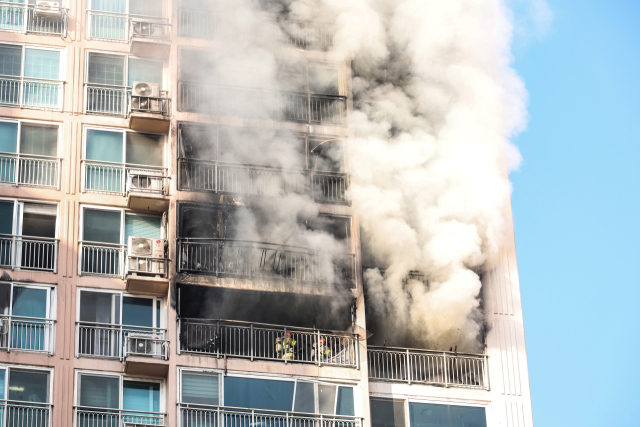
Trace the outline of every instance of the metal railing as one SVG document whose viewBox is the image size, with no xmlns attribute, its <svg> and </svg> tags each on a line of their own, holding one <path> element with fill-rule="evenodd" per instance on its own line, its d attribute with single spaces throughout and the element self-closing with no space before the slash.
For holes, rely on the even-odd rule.
<svg viewBox="0 0 640 427">
<path fill-rule="evenodd" d="M 130 356 L 154 357 L 167 361 L 169 352 L 169 342 L 166 338 L 166 329 L 137 326 L 117 325 L 92 322 L 76 322 L 76 350 L 77 356 L 87 356 L 91 357 L 125 359 Z"/>
<path fill-rule="evenodd" d="M 80 251 L 79 275 L 96 275 L 114 277 L 124 277 L 124 253 L 125 255 L 124 245 L 95 242 L 80 241 Z"/>
<path fill-rule="evenodd" d="M 163 258 L 159 258 L 135 256 L 128 255 L 127 258 L 127 274 L 136 273 L 136 274 L 155 275 L 166 277 L 168 273 L 167 270 L 167 260 Z"/>
<path fill-rule="evenodd" d="M 167 19 L 156 17 L 104 11 L 87 10 L 88 36 L 91 39 L 96 39 L 106 41 L 129 43 L 133 37 L 137 37 L 151 39 L 168 40 L 170 33 L 170 25 Z"/>
<path fill-rule="evenodd" d="M 107 85 L 95 83 L 85 83 L 85 97 L 86 103 L 85 112 L 89 114 L 112 115 L 126 118 L 132 113 L 137 112 L 160 115 L 158 116 L 166 117 L 171 114 L 171 101 L 168 95 L 168 91 L 161 90 L 159 97 L 144 97 L 131 94 L 131 88 L 127 86 Z"/>
<path fill-rule="evenodd" d="M 0 419 L 3 427 L 51 427 L 51 412 L 52 404 L 9 400 L 0 400 Z"/>
<path fill-rule="evenodd" d="M 131 424 L 161 426 L 165 425 L 166 414 L 158 412 L 147 412 L 128 410 L 79 406 L 74 406 L 74 415 L 75 427 L 122 427 L 126 424 Z"/>
<path fill-rule="evenodd" d="M 332 44 L 333 35 L 328 27 L 316 25 L 312 23 L 306 23 L 298 22 L 296 23 L 291 23 L 284 27 L 288 37 L 288 44 L 301 49 L 318 50 L 326 50 L 330 48 Z"/>
<path fill-rule="evenodd" d="M 257 118 L 265 118 L 282 121 L 296 121 L 312 123 L 324 123 L 340 125 L 345 123 L 346 115 L 346 97 L 342 96 L 324 95 L 294 92 L 273 92 L 255 89 L 206 85 L 202 83 L 179 81 L 179 90 L 180 110 L 187 112 L 214 113 L 214 114 Z"/>
<path fill-rule="evenodd" d="M 367 352 L 369 379 L 374 380 L 393 381 L 439 385 L 447 387 L 459 387 L 488 389 L 487 354 L 470 354 L 424 350 L 369 346 Z"/>
<path fill-rule="evenodd" d="M 17 350 L 53 354 L 55 331 L 55 320 L 49 319 L 6 315 L 0 316 L 0 348 L 10 351 Z"/>
<path fill-rule="evenodd" d="M 124 196 L 129 192 L 140 193 L 166 194 L 166 168 L 161 167 L 91 160 L 82 159 L 82 192 L 90 192 L 120 194 Z"/>
<path fill-rule="evenodd" d="M 54 188 L 59 189 L 60 183 L 59 179 L 61 158 L 55 157 L 28 154 L 0 152 L 0 183 L 7 183 L 16 185 Z"/>
<path fill-rule="evenodd" d="M 32 4 L 0 2 L 0 30 L 15 32 L 20 32 L 65 37 L 67 33 L 68 17 L 68 9 L 64 8 L 60 8 L 58 14 L 52 13 L 43 13 L 38 10 L 37 6 Z"/>
<path fill-rule="evenodd" d="M 129 94 L 129 114 L 136 112 L 139 113 L 155 114 L 163 116 L 169 116 L 171 112 L 171 106 L 170 108 L 171 100 L 167 96 L 167 91 L 160 91 L 165 93 L 158 97 L 146 97 Z"/>
<path fill-rule="evenodd" d="M 213 14 L 209 11 L 183 8 L 179 8 L 179 35 L 182 37 L 186 37 L 210 39 L 213 37 L 214 19 Z"/>
<path fill-rule="evenodd" d="M 57 273 L 58 239 L 52 238 L 0 234 L 0 266 L 16 269 L 23 269 L 44 271 Z"/>
<path fill-rule="evenodd" d="M 277 197 L 287 194 L 312 194 L 316 202 L 327 203 L 348 204 L 347 194 L 348 180 L 348 175 L 343 173 L 295 170 L 285 170 L 278 168 L 250 165 L 235 164 L 213 161 L 179 158 L 179 185 L 181 190 L 194 191 L 210 191 L 218 193 L 224 193 L 267 196 Z"/>
<path fill-rule="evenodd" d="M 52 110 L 60 110 L 62 107 L 63 81 L 19 76 L 14 76 L 0 75 L 0 105 L 4 105 L 15 106 L 23 108 L 34 108 Z"/>
<path fill-rule="evenodd" d="M 342 415 L 326 415 L 290 412 L 243 408 L 237 408 L 179 403 L 179 417 L 180 427 L 193 427 L 202 426 L 215 427 L 230 426 L 281 427 L 360 427 L 362 420 L 358 417 Z"/>
<path fill-rule="evenodd" d="M 206 273 L 215 275 L 250 279 L 281 280 L 319 284 L 335 284 L 350 288 L 355 286 L 355 255 L 347 253 L 333 254 L 298 247 L 266 243 L 235 240 L 192 238 L 178 238 L 177 242 L 178 258 L 178 272 Z"/>
<path fill-rule="evenodd" d="M 314 329 L 225 320 L 195 319 L 182 319 L 178 318 L 179 351 L 209 355 L 218 357 L 225 356 L 254 359 L 273 360 L 287 362 L 309 363 L 353 367 L 358 367 L 357 346 L 357 337 L 349 333 L 337 334 Z M 290 336 L 290 342 L 286 341 L 286 336 Z"/>
</svg>

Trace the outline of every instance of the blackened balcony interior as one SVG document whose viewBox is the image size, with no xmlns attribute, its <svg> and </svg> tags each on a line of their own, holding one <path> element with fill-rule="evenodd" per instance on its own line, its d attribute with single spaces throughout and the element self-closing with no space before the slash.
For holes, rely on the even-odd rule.
<svg viewBox="0 0 640 427">
<path fill-rule="evenodd" d="M 350 217 L 322 216 L 297 217 L 292 223 L 276 202 L 263 204 L 259 203 L 240 206 L 181 204 L 179 208 L 178 250 L 177 272 L 188 274 L 206 274 L 224 277 L 263 281 L 275 280 L 308 284 L 323 292 L 344 292 L 355 286 L 355 256 L 352 252 L 350 240 L 351 232 Z"/>
<path fill-rule="evenodd" d="M 251 291 L 180 284 L 179 290 L 180 351 L 219 357 L 225 356 L 286 362 L 326 364 L 353 367 L 357 365 L 356 350 L 357 337 L 353 335 L 352 298 L 345 296 L 340 298 L 289 293 Z"/>
<path fill-rule="evenodd" d="M 345 166 L 344 141 L 339 138 L 331 136 L 318 137 L 301 134 L 285 133 L 260 129 L 206 126 L 183 123 L 179 128 L 180 155 L 179 162 L 179 186 L 181 190 L 252 196 L 280 197 L 289 194 L 307 195 L 318 203 L 347 204 L 348 177 Z"/>
</svg>

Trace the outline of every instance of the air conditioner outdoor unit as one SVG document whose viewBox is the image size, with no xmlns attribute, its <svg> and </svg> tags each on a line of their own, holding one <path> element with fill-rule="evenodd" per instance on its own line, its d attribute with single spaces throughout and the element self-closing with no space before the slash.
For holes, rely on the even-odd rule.
<svg viewBox="0 0 640 427">
<path fill-rule="evenodd" d="M 164 258 L 164 252 L 165 240 L 140 237 L 129 236 L 128 241 L 128 255 L 134 257 Z"/>
<path fill-rule="evenodd" d="M 164 31 L 163 25 L 156 23 L 141 21 L 133 20 L 133 36 L 161 38 L 165 36 Z"/>
<path fill-rule="evenodd" d="M 132 95 L 142 97 L 152 97 L 158 98 L 160 95 L 160 91 L 159 84 L 155 83 L 143 82 L 133 82 Z"/>
<path fill-rule="evenodd" d="M 36 16 L 60 16 L 60 3 L 52 1 L 37 1 L 35 12 Z"/>
<path fill-rule="evenodd" d="M 129 191 L 148 192 L 155 192 L 162 193 L 164 189 L 164 178 L 161 171 L 137 170 L 129 170 Z"/>
<path fill-rule="evenodd" d="M 135 333 L 131 333 L 128 335 L 127 354 L 132 354 L 140 356 L 163 356 L 163 341 L 157 336 L 151 334 Z"/>
</svg>

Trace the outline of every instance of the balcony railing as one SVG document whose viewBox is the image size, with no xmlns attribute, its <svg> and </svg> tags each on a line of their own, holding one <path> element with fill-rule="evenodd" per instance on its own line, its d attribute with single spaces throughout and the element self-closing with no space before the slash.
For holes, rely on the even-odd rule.
<svg viewBox="0 0 640 427">
<path fill-rule="evenodd" d="M 133 256 L 129 255 L 127 258 L 127 273 L 158 275 L 162 277 L 167 277 L 168 272 L 167 269 L 167 260 L 163 258 Z"/>
<path fill-rule="evenodd" d="M 161 97 L 145 97 L 133 95 L 129 95 L 129 113 L 140 113 L 155 114 L 163 116 L 169 116 L 171 112 L 171 100 L 166 97 L 166 93 L 164 90 L 165 95 Z"/>
<path fill-rule="evenodd" d="M 254 89 L 216 86 L 209 86 L 202 83 L 180 81 L 179 88 L 180 111 L 194 112 L 243 117 L 271 119 L 281 121 L 296 121 L 308 123 L 322 123 L 340 125 L 345 124 L 346 114 L 346 97 L 342 96 L 322 95 L 308 93 L 286 92 L 278 93 Z"/>
<path fill-rule="evenodd" d="M 169 352 L 169 343 L 166 337 L 166 329 L 152 328 L 137 326 L 118 325 L 90 322 L 76 322 L 77 356 L 83 356 L 105 358 L 111 358 L 123 360 L 130 356 L 150 357 L 167 360 Z"/>
<path fill-rule="evenodd" d="M 257 242 L 217 239 L 184 238 L 178 240 L 178 271 L 185 273 L 202 273 L 228 277 L 271 280 L 283 280 L 316 284 L 340 284 L 347 288 L 353 287 L 355 283 L 355 255 L 346 253 L 332 254 L 297 247 Z"/>
<path fill-rule="evenodd" d="M 35 318 L 19 316 L 2 315 L 0 318 L 0 348 L 9 351 L 14 351 L 16 350 L 34 352 L 53 354 L 55 331 L 55 320 L 51 319 Z"/>
<path fill-rule="evenodd" d="M 58 80 L 54 80 L 15 76 L 0 75 L 0 105 L 5 105 L 26 108 L 33 108 L 51 110 L 59 110 L 62 108 L 63 92 L 63 86 L 64 82 Z"/>
<path fill-rule="evenodd" d="M 226 426 L 284 427 L 361 427 L 361 418 L 343 415 L 326 415 L 241 408 L 225 407 L 179 403 L 180 416 L 179 417 L 180 427 L 186 427 L 209 426 L 213 427 Z"/>
<path fill-rule="evenodd" d="M 128 425 L 142 425 L 165 426 L 166 414 L 158 412 L 149 412 L 103 408 L 80 406 L 74 406 L 75 414 L 75 427 L 122 427 Z M 128 405 L 125 399 L 124 405 Z"/>
<path fill-rule="evenodd" d="M 179 319 L 179 351 L 184 352 L 201 354 L 219 357 L 226 356 L 242 358 L 302 363 L 311 363 L 319 365 L 330 365 L 350 367 L 357 367 L 358 362 L 357 351 L 357 337 L 349 333 L 339 335 L 314 329 L 290 327 L 275 325 L 223 320 L 195 319 Z M 286 341 L 288 335 L 290 340 Z"/>
<path fill-rule="evenodd" d="M 301 49 L 316 50 L 326 50 L 331 47 L 333 35 L 331 31 L 328 27 L 312 24 L 314 23 L 291 23 L 285 27 L 288 37 L 288 43 L 293 46 Z"/>
<path fill-rule="evenodd" d="M 80 252 L 79 275 L 96 275 L 112 277 L 124 277 L 124 245 L 95 242 L 80 241 Z"/>
<path fill-rule="evenodd" d="M 186 37 L 210 39 L 213 39 L 213 21 L 214 23 L 213 14 L 209 11 L 183 8 L 179 8 L 179 35 L 182 37 Z"/>
<path fill-rule="evenodd" d="M 85 111 L 88 114 L 95 114 L 117 116 L 127 118 L 131 112 L 139 112 L 158 115 L 160 117 L 166 117 L 170 115 L 171 111 L 171 101 L 168 97 L 168 91 L 160 90 L 160 97 L 142 97 L 131 94 L 131 88 L 126 86 L 107 85 L 95 83 L 85 83 L 85 100 L 86 104 Z"/>
<path fill-rule="evenodd" d="M 368 346 L 368 360 L 369 376 L 371 380 L 393 381 L 437 385 L 448 387 L 459 387 L 489 389 L 487 370 L 487 355 L 481 354 L 469 354 L 449 352 Z"/>
<path fill-rule="evenodd" d="M 168 40 L 170 33 L 170 25 L 167 19 L 155 17 L 138 15 L 131 15 L 123 13 L 87 10 L 88 36 L 91 39 L 96 39 L 105 41 L 129 43 L 133 37 L 137 37 L 149 39 Z"/>
<path fill-rule="evenodd" d="M 285 170 L 277 168 L 249 165 L 233 164 L 220 162 L 181 158 L 179 162 L 179 183 L 181 190 L 194 191 L 207 191 L 222 193 L 277 197 L 287 194 L 312 194 L 316 202 L 344 204 L 348 203 L 346 192 L 348 185 L 348 175 L 343 173 Z"/>
<path fill-rule="evenodd" d="M 91 192 L 126 195 L 127 192 L 161 194 L 162 195 L 166 194 L 166 168 L 143 165 L 126 164 L 111 162 L 88 160 L 82 160 L 82 192 Z"/>
<path fill-rule="evenodd" d="M 0 400 L 0 415 L 2 418 L 2 426 L 11 427 L 51 427 L 51 404 L 30 402 L 10 400 Z"/>
<path fill-rule="evenodd" d="M 14 235 L 0 234 L 0 266 L 16 269 L 34 270 L 50 272 L 57 272 L 58 239 L 53 238 L 22 236 Z"/>
<path fill-rule="evenodd" d="M 68 10 L 64 8 L 60 9 L 58 14 L 44 14 L 37 10 L 36 5 L 20 3 L 0 2 L 0 30 L 15 32 L 22 32 L 46 35 L 65 37 L 67 32 L 68 16 Z"/>
<path fill-rule="evenodd" d="M 0 183 L 6 183 L 15 185 L 54 188 L 59 189 L 60 183 L 59 179 L 61 159 L 57 157 L 43 156 L 38 155 L 0 152 Z"/>
</svg>

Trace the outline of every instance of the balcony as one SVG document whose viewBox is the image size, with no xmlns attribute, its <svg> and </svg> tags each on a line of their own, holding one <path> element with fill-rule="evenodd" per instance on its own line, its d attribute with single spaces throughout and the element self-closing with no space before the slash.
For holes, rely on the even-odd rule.
<svg viewBox="0 0 640 427">
<path fill-rule="evenodd" d="M 68 20 L 68 10 L 64 8 L 59 9 L 59 13 L 42 13 L 34 4 L 7 3 L 3 2 L 0 5 L 0 30 L 23 33 L 66 37 Z"/>
<path fill-rule="evenodd" d="M 204 10 L 199 10 L 183 8 L 179 8 L 179 35 L 182 37 L 186 37 L 210 39 L 213 39 L 213 15 L 210 11 Z"/>
<path fill-rule="evenodd" d="M 313 195 L 314 200 L 319 203 L 349 204 L 346 193 L 348 185 L 348 175 L 343 173 L 284 170 L 278 168 L 235 164 L 219 162 L 179 158 L 179 186 L 181 190 L 236 194 L 251 196 L 262 196 L 277 197 L 292 193 Z"/>
<path fill-rule="evenodd" d="M 34 237 L 14 235 L 0 234 L 0 267 L 24 270 L 31 270 L 57 273 L 58 239 L 42 237 Z"/>
<path fill-rule="evenodd" d="M 224 320 L 192 319 L 179 319 L 179 350 L 182 352 L 219 357 L 225 356 L 229 357 L 246 358 L 252 360 L 268 360 L 286 363 L 302 363 L 348 367 L 358 367 L 357 344 L 357 336 L 347 333 L 340 335 L 333 333 L 314 329 Z M 292 350 L 287 352 L 285 338 L 289 334 L 291 338 Z"/>
<path fill-rule="evenodd" d="M 0 183 L 18 186 L 28 186 L 60 189 L 60 183 L 59 178 L 61 158 L 53 157 L 29 154 L 9 153 L 0 152 Z"/>
<path fill-rule="evenodd" d="M 63 81 L 14 76 L 0 75 L 0 105 L 24 108 L 32 108 L 48 110 L 62 110 Z"/>
<path fill-rule="evenodd" d="M 169 348 L 169 342 L 166 338 L 166 329 L 152 328 L 137 326 L 117 325 L 100 323 L 76 322 L 77 356 L 118 359 L 122 361 L 130 357 L 143 357 L 164 360 L 168 360 Z"/>
<path fill-rule="evenodd" d="M 37 353 L 53 354 L 55 333 L 55 320 L 51 319 L 34 318 L 19 316 L 2 315 L 0 318 L 0 348 L 10 352 L 18 350 Z"/>
<path fill-rule="evenodd" d="M 327 50 L 331 47 L 333 35 L 331 31 L 326 27 L 309 23 L 299 23 L 291 23 L 285 30 L 288 37 L 287 41 L 289 45 L 300 49 L 315 50 Z"/>
<path fill-rule="evenodd" d="M 442 386 L 484 389 L 489 390 L 487 367 L 487 354 L 471 354 L 385 347 L 378 347 L 368 346 L 368 359 L 369 377 L 371 381 L 386 381 L 412 383 Z"/>
<path fill-rule="evenodd" d="M 144 97 L 131 95 L 131 87 L 106 85 L 94 83 L 85 83 L 86 113 L 115 116 L 126 118 L 130 118 L 130 127 L 135 130 L 162 132 L 168 131 L 168 121 L 171 111 L 171 101 L 168 97 L 168 91 L 160 91 L 160 97 Z"/>
<path fill-rule="evenodd" d="M 79 269 L 81 275 L 92 275 L 110 277 L 125 278 L 129 281 L 145 281 L 141 276 L 153 276 L 165 279 L 160 282 L 165 284 L 168 272 L 167 267 L 167 260 L 163 258 L 144 257 L 127 255 L 125 245 L 96 242 L 80 241 L 80 251 L 81 257 Z M 149 289 L 148 292 L 155 293 L 161 293 L 164 285 L 160 285 L 162 289 Z M 137 286 L 134 284 L 127 283 L 127 286 Z M 152 279 L 149 285 L 154 286 Z"/>
<path fill-rule="evenodd" d="M 280 426 L 305 427 L 309 426 L 320 427 L 359 427 L 363 424 L 361 418 L 343 415 L 325 415 L 265 410 L 249 409 L 179 403 L 180 416 L 180 427 L 210 426 Z"/>
<path fill-rule="evenodd" d="M 322 95 L 308 93 L 288 92 L 276 93 L 262 90 L 219 86 L 215 87 L 199 83 L 180 81 L 179 89 L 180 110 L 186 112 L 206 113 L 227 116 L 232 116 L 283 121 L 290 121 L 337 125 L 345 125 L 346 117 L 346 97 L 342 96 Z"/>
<path fill-rule="evenodd" d="M 75 413 L 75 427 L 118 427 L 127 426 L 131 427 L 138 426 L 165 426 L 166 414 L 157 412 L 146 412 L 130 410 L 76 406 L 74 407 Z M 32 426 L 36 427 L 42 426 Z"/>
<path fill-rule="evenodd" d="M 334 255 L 304 248 L 266 243 L 234 240 L 194 238 L 177 239 L 178 263 L 177 269 L 179 273 L 211 274 L 220 277 L 231 277 L 252 280 L 282 280 L 317 285 L 341 284 L 347 289 L 355 287 L 355 255 L 346 253 Z"/>
<path fill-rule="evenodd" d="M 0 400 L 0 414 L 3 418 L 3 426 L 18 426 L 41 427 L 51 427 L 51 413 L 52 405 L 44 403 L 27 402 L 8 400 Z"/>
</svg>

